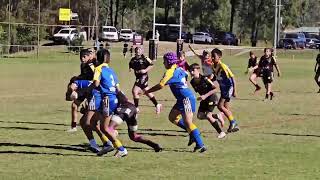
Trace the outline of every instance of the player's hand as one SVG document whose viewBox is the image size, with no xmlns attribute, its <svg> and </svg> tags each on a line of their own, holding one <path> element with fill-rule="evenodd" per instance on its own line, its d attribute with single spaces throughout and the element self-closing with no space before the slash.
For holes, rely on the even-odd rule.
<svg viewBox="0 0 320 180">
<path fill-rule="evenodd" d="M 144 74 L 148 72 L 144 69 L 143 69 L 139 71 L 140 74 Z"/>
<path fill-rule="evenodd" d="M 205 96 L 201 95 L 203 96 L 200 96 L 196 99 L 199 101 L 201 101 L 205 99 Z"/>
<path fill-rule="evenodd" d="M 235 98 L 237 98 L 238 94 L 237 96 L 236 90 L 235 92 L 234 90 L 232 96 Z"/>
</svg>

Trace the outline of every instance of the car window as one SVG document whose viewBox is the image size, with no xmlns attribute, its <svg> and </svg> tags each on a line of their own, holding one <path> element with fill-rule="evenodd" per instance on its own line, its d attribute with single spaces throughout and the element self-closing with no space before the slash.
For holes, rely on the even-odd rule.
<svg viewBox="0 0 320 180">
<path fill-rule="evenodd" d="M 121 33 L 129 33 L 129 34 L 133 32 L 130 30 L 121 30 Z"/>
<path fill-rule="evenodd" d="M 196 33 L 193 35 L 205 35 L 202 33 Z"/>
<path fill-rule="evenodd" d="M 77 33 L 77 30 L 74 30 L 70 33 L 73 34 Z"/>
<path fill-rule="evenodd" d="M 69 34 L 69 30 L 61 30 L 60 33 L 65 34 Z"/>
<path fill-rule="evenodd" d="M 116 32 L 118 31 L 114 28 L 103 28 L 103 31 L 106 32 Z"/>
<path fill-rule="evenodd" d="M 296 34 L 287 34 L 286 33 L 285 38 L 298 38 L 298 35 Z"/>
</svg>

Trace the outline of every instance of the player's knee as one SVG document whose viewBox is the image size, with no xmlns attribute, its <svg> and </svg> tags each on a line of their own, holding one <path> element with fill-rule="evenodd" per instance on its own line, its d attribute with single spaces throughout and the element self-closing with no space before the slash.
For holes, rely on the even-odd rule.
<svg viewBox="0 0 320 180">
<path fill-rule="evenodd" d="M 139 141 L 141 137 L 141 135 L 136 134 L 138 133 L 133 132 L 129 132 L 129 136 L 131 140 L 135 142 L 139 142 Z"/>
<path fill-rule="evenodd" d="M 201 120 L 206 119 L 207 118 L 205 114 L 206 113 L 200 112 L 197 113 L 197 118 Z"/>
</svg>

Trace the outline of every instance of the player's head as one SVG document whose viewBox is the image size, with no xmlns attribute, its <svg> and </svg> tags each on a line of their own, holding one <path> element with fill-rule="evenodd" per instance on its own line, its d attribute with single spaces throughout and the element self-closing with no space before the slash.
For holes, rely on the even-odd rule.
<svg viewBox="0 0 320 180">
<path fill-rule="evenodd" d="M 89 53 L 90 51 L 89 57 L 91 61 L 95 60 L 96 58 L 96 51 L 93 49 L 88 49 Z"/>
<path fill-rule="evenodd" d="M 264 51 L 265 56 L 270 57 L 272 54 L 272 52 L 271 48 L 265 48 Z"/>
<path fill-rule="evenodd" d="M 212 58 L 214 63 L 218 63 L 221 59 L 222 55 L 222 51 L 216 48 L 212 50 L 211 53 Z"/>
<path fill-rule="evenodd" d="M 90 59 L 90 53 L 88 49 L 82 49 L 80 52 L 80 61 L 83 63 L 87 63 Z"/>
<path fill-rule="evenodd" d="M 135 46 L 134 53 L 135 51 L 135 56 L 138 57 L 142 56 L 143 52 L 142 48 L 138 46 L 136 48 Z"/>
<path fill-rule="evenodd" d="M 206 59 L 209 59 L 210 57 L 209 51 L 207 50 L 203 50 L 202 56 Z"/>
<path fill-rule="evenodd" d="M 185 52 L 184 51 L 180 51 L 179 53 L 178 51 L 178 59 L 181 61 L 185 59 Z"/>
<path fill-rule="evenodd" d="M 255 55 L 253 51 L 250 51 L 249 54 L 250 58 L 255 58 Z"/>
<path fill-rule="evenodd" d="M 191 76 L 193 76 L 195 78 L 199 78 L 200 76 L 200 65 L 198 63 L 195 63 L 191 64 L 189 69 Z"/>
<path fill-rule="evenodd" d="M 106 49 L 100 49 L 97 53 L 97 61 L 100 63 L 105 63 L 109 64 L 111 59 L 110 58 L 110 52 Z"/>
<path fill-rule="evenodd" d="M 164 60 L 163 63 L 166 69 L 172 68 L 170 67 L 178 62 L 178 61 L 176 53 L 172 52 L 167 52 L 169 53 L 164 54 L 163 59 Z"/>
</svg>

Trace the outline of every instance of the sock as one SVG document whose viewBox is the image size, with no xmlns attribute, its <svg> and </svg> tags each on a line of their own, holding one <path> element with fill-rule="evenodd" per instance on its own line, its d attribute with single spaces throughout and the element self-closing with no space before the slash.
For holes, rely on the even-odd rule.
<svg viewBox="0 0 320 180">
<path fill-rule="evenodd" d="M 203 144 L 199 129 L 193 124 L 191 125 L 195 127 L 195 129 L 194 129 L 189 133 L 192 138 L 194 138 L 194 139 L 196 143 L 196 147 L 201 147 L 205 145 Z"/>
<path fill-rule="evenodd" d="M 256 89 L 257 88 L 259 88 L 261 87 L 257 84 L 255 84 Z"/>
<path fill-rule="evenodd" d="M 102 135 L 101 140 L 104 144 L 105 143 L 109 141 L 109 139 L 104 135 Z"/>
<path fill-rule="evenodd" d="M 178 115 L 176 118 L 176 119 L 173 123 L 180 127 L 181 128 L 185 130 L 187 130 L 186 126 L 184 122 L 184 120 L 183 120 L 181 115 Z"/>
<path fill-rule="evenodd" d="M 227 117 L 230 122 L 234 120 L 234 117 L 231 115 Z"/>
<path fill-rule="evenodd" d="M 265 99 L 268 99 L 269 98 L 269 94 L 266 94 L 265 97 Z"/>
<path fill-rule="evenodd" d="M 121 142 L 117 139 L 116 139 L 114 143 L 113 142 L 114 147 L 118 149 L 119 151 L 123 151 L 124 149 L 124 148 Z"/>
<path fill-rule="evenodd" d="M 139 98 L 134 98 L 134 104 L 137 108 L 139 105 Z"/>
<path fill-rule="evenodd" d="M 157 99 L 156 101 L 155 97 L 154 97 L 150 98 L 150 99 L 155 106 L 158 104 Z"/>
<path fill-rule="evenodd" d="M 77 123 L 76 122 L 72 122 L 71 124 L 71 128 L 76 128 L 77 127 Z"/>
<path fill-rule="evenodd" d="M 216 121 L 211 124 L 219 134 L 222 132 L 222 131 L 217 121 Z"/>
<path fill-rule="evenodd" d="M 93 139 L 89 140 L 89 142 L 90 146 L 95 148 L 99 148 L 99 147 L 96 142 L 95 139 Z"/>
</svg>

